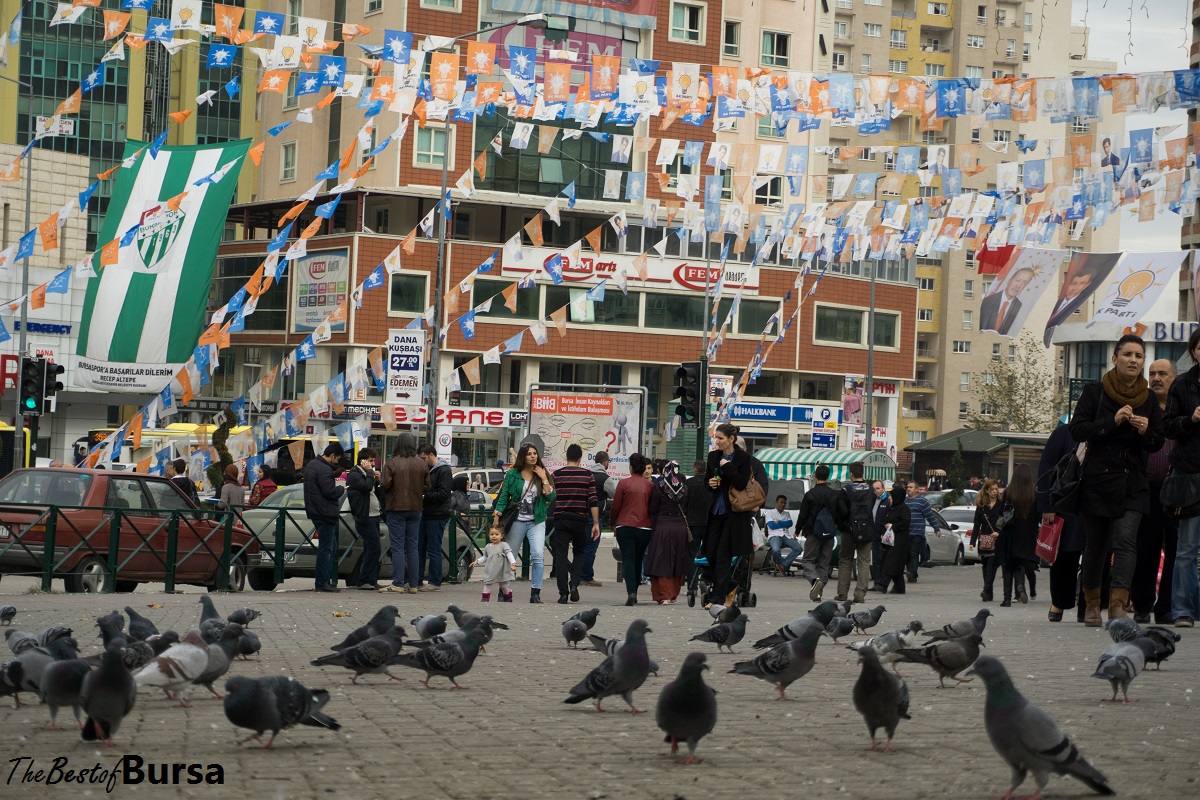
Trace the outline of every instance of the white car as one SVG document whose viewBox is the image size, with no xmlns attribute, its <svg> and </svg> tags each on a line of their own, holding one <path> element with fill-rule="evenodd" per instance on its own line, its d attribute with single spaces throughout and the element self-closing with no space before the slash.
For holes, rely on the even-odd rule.
<svg viewBox="0 0 1200 800">
<path fill-rule="evenodd" d="M 974 506 L 957 505 L 944 508 L 940 513 L 952 527 L 958 535 L 960 540 L 960 555 L 955 559 L 955 563 L 981 563 L 981 558 L 975 547 L 970 542 L 973 530 L 973 524 L 976 510 Z"/>
</svg>

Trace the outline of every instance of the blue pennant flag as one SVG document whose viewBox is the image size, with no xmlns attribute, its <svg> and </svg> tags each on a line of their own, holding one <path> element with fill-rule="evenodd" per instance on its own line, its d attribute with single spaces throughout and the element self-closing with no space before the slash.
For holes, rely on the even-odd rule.
<svg viewBox="0 0 1200 800">
<path fill-rule="evenodd" d="M 85 77 L 80 86 L 81 96 L 86 95 L 95 89 L 104 85 L 105 81 L 106 68 L 104 63 L 99 63 L 96 68 Z"/>
<path fill-rule="evenodd" d="M 465 339 L 470 340 L 475 337 L 475 317 L 476 311 L 473 309 L 458 318 L 458 323 Z"/>
<path fill-rule="evenodd" d="M 84 191 L 79 193 L 78 199 L 79 203 L 79 207 L 81 211 L 86 211 L 89 201 L 100 185 L 100 181 L 97 180 L 87 187 Z"/>
<path fill-rule="evenodd" d="M 561 254 L 556 253 L 544 262 L 544 269 L 551 277 L 554 285 L 559 285 L 564 282 L 563 271 L 563 262 Z"/>
<path fill-rule="evenodd" d="M 700 141 L 687 141 L 684 146 L 684 150 L 682 158 L 682 163 L 687 166 L 694 167 L 699 163 L 703 152 L 704 142 Z"/>
<path fill-rule="evenodd" d="M 285 15 L 281 13 L 271 13 L 263 11 L 256 11 L 255 21 L 253 33 L 258 34 L 264 34 L 277 35 L 284 33 Z"/>
<path fill-rule="evenodd" d="M 4 324 L 3 319 L 0 319 L 0 343 L 8 342 L 12 339 L 11 335 Z"/>
<path fill-rule="evenodd" d="M 536 49 L 532 48 L 509 45 L 507 49 L 509 58 L 509 70 L 514 76 L 523 80 L 532 82 L 535 78 L 536 60 Z"/>
<path fill-rule="evenodd" d="M 504 352 L 507 353 L 513 353 L 520 352 L 522 345 L 524 333 L 526 331 L 522 330 L 513 336 L 503 342 Z"/>
<path fill-rule="evenodd" d="M 1136 163 L 1151 163 L 1153 156 L 1153 128 L 1148 128 L 1129 131 L 1131 160 Z"/>
<path fill-rule="evenodd" d="M 369 119 L 379 115 L 382 111 L 384 107 L 384 102 L 381 100 L 369 102 L 363 109 L 364 113 L 364 118 Z"/>
<path fill-rule="evenodd" d="M 141 226 L 141 223 L 134 223 L 130 228 L 125 231 L 120 240 L 120 247 L 127 247 L 132 244 Z"/>
<path fill-rule="evenodd" d="M 605 285 L 608 279 L 602 279 L 597 285 L 587 290 L 586 295 L 586 299 L 590 301 L 603 302 L 605 297 Z"/>
<path fill-rule="evenodd" d="M 122 0 L 120 7 L 123 9 L 132 9 L 149 10 L 153 7 L 154 0 Z"/>
<path fill-rule="evenodd" d="M 384 266 L 380 263 L 366 278 L 363 284 L 364 290 L 368 290 L 380 287 L 384 282 Z"/>
<path fill-rule="evenodd" d="M 170 42 L 172 38 L 170 23 L 169 19 L 150 17 L 147 22 L 146 30 L 143 37 L 146 42 L 154 41 L 165 42 Z"/>
<path fill-rule="evenodd" d="M 368 157 L 373 157 L 384 151 L 390 144 L 392 140 L 393 136 L 388 136 L 375 147 L 368 155 Z"/>
<path fill-rule="evenodd" d="M 172 391 L 170 382 L 169 381 L 159 393 L 160 408 L 164 410 L 172 407 L 173 401 Z"/>
<path fill-rule="evenodd" d="M 346 58 L 337 56 L 321 56 L 319 60 L 318 69 L 321 85 L 338 88 L 342 86 L 346 73 Z"/>
<path fill-rule="evenodd" d="M 495 265 L 496 260 L 501 251 L 497 250 L 480 264 L 476 271 L 477 273 L 482 274 L 491 272 Z"/>
<path fill-rule="evenodd" d="M 296 87 L 296 97 L 312 94 L 319 93 L 321 87 L 321 83 L 319 73 L 313 72 L 302 72 L 298 75 Z"/>
<path fill-rule="evenodd" d="M 155 159 L 163 146 L 165 145 L 168 134 L 168 131 L 163 131 L 150 143 L 149 154 L 151 159 Z"/>
<path fill-rule="evenodd" d="M 574 208 L 576 201 L 576 190 L 575 181 L 572 181 L 560 192 L 567 197 L 569 208 Z"/>
<path fill-rule="evenodd" d="M 193 356 L 193 360 L 202 377 L 207 372 L 206 368 L 209 362 L 209 349 L 208 345 L 201 345 L 194 348 Z"/>
<path fill-rule="evenodd" d="M 339 161 L 336 160 L 315 176 L 315 180 L 337 180 L 339 172 Z"/>
<path fill-rule="evenodd" d="M 154 453 L 154 458 L 157 466 L 164 467 L 167 461 L 173 460 L 174 454 L 174 450 L 173 445 L 169 444 L 167 446 Z"/>
<path fill-rule="evenodd" d="M 652 60 L 637 58 L 630 59 L 630 68 L 634 70 L 641 76 L 656 75 L 660 64 L 659 60 Z"/>
<path fill-rule="evenodd" d="M 383 47 L 380 55 L 384 60 L 404 66 L 408 66 L 411 60 L 411 49 L 413 34 L 408 32 L 393 30 L 385 30 Z"/>
<path fill-rule="evenodd" d="M 267 249 L 268 253 L 283 249 L 286 245 L 287 239 L 289 238 L 290 232 L 294 223 L 290 222 L 276 234 L 268 244 Z"/>
<path fill-rule="evenodd" d="M 241 287 L 230 299 L 226 304 L 226 312 L 235 312 L 242 308 L 247 297 L 248 293 L 245 287 Z"/>
<path fill-rule="evenodd" d="M 312 359 L 315 355 L 315 345 L 311 334 L 302 341 L 296 351 L 298 361 L 306 361 Z"/>
<path fill-rule="evenodd" d="M 284 130 L 292 124 L 292 121 L 286 121 L 268 129 L 268 133 L 273 137 L 277 136 Z"/>
<path fill-rule="evenodd" d="M 333 200 L 318 206 L 315 212 L 315 216 L 326 219 L 331 219 L 336 208 L 343 196 L 339 193 Z"/>
<path fill-rule="evenodd" d="M 26 233 L 20 238 L 14 258 L 14 262 L 21 259 L 31 257 L 33 253 L 37 234 L 37 229 L 35 228 Z"/>
<path fill-rule="evenodd" d="M 240 86 L 239 84 L 240 76 L 235 74 L 233 78 L 224 85 L 224 90 L 229 98 L 231 99 L 237 96 L 240 91 Z"/>
<path fill-rule="evenodd" d="M 1015 144 L 1020 153 L 1025 154 L 1030 152 L 1036 148 L 1039 140 L 1035 139 L 1022 139 L 1024 138 L 1016 140 Z"/>
<path fill-rule="evenodd" d="M 423 316 L 418 316 L 405 325 L 405 329 L 418 330 L 422 328 Z"/>
<path fill-rule="evenodd" d="M 215 69 L 232 67 L 236 65 L 238 47 L 235 45 L 212 43 L 209 48 L 206 64 L 206 68 L 210 70 Z"/>
</svg>

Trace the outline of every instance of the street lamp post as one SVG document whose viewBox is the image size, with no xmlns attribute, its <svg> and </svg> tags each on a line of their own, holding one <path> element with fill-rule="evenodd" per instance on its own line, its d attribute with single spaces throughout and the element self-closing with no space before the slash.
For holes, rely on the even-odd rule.
<svg viewBox="0 0 1200 800">
<path fill-rule="evenodd" d="M 438 243 L 435 275 L 434 314 L 435 327 L 432 332 L 429 363 L 430 375 L 430 387 L 426 402 L 427 441 L 435 444 L 435 420 L 437 402 L 440 398 L 440 339 L 443 329 L 444 295 L 446 276 L 446 227 L 449 217 L 449 205 L 447 201 L 448 183 L 449 134 L 450 128 L 447 121 L 443 146 L 439 204 L 446 203 L 444 207 L 438 208 Z M 454 37 L 439 49 L 448 49 L 456 42 L 487 32 L 492 32 L 516 26 L 544 29 L 549 22 L 544 14 L 529 14 L 507 23 L 474 31 Z"/>
<path fill-rule="evenodd" d="M 18 359 L 24 358 L 27 353 L 28 303 L 24 296 L 28 294 L 29 278 L 29 256 L 22 260 L 22 292 L 23 300 L 21 305 L 20 326 L 18 341 Z M 17 411 L 14 421 L 14 454 L 13 463 L 17 465 L 19 458 L 23 458 L 24 448 L 24 433 L 23 416 L 20 412 L 20 392 L 17 391 Z M 25 167 L 25 202 L 23 231 L 29 232 L 31 224 L 31 202 L 32 146 Z M 0 75 L 2 79 L 11 82 L 28 91 L 30 99 L 30 145 L 37 134 L 36 123 L 32 108 L 33 88 L 30 83 Z"/>
</svg>

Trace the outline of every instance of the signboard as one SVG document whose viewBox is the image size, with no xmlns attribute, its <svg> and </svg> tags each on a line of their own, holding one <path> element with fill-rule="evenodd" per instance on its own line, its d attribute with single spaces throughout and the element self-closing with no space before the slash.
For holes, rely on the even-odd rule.
<svg viewBox="0 0 1200 800">
<path fill-rule="evenodd" d="M 384 402 L 392 404 L 411 403 L 415 400 L 419 402 L 424 384 L 425 358 L 425 336 L 422 330 L 394 329 L 389 331 L 388 343 L 387 384 Z"/>
<path fill-rule="evenodd" d="M 873 427 L 871 449 L 888 450 L 889 429 L 884 427 Z M 859 426 L 853 433 L 851 449 L 863 449 L 865 436 L 863 430 L 863 426 Z"/>
<path fill-rule="evenodd" d="M 443 460 L 449 464 L 451 460 L 452 430 L 451 426 L 445 425 L 437 425 L 436 428 L 435 444 L 439 460 Z"/>
<path fill-rule="evenodd" d="M 509 409 L 478 407 L 439 407 L 435 409 L 436 425 L 446 425 L 454 427 L 523 427 L 529 422 L 529 412 L 524 409 Z M 396 405 L 394 414 L 396 423 L 403 425 L 424 425 L 427 419 L 426 406 Z M 373 420 L 379 420 L 379 406 L 367 404 L 347 404 L 345 410 L 347 415 L 354 417 L 364 414 L 371 414 Z"/>
<path fill-rule="evenodd" d="M 534 389 L 531 394 L 529 431 L 542 437 L 546 444 L 542 459 L 550 470 L 566 465 L 565 451 L 569 444 L 579 444 L 586 456 L 605 449 L 611 458 L 609 474 L 620 479 L 629 475 L 629 456 L 639 449 L 639 435 L 643 425 L 643 394 L 630 392 L 617 393 L 559 392 Z"/>
<path fill-rule="evenodd" d="M 842 422 L 842 411 L 841 407 L 823 406 L 793 406 L 777 404 L 741 402 L 735 404 L 731 411 L 731 419 L 752 421 L 809 424 L 815 419 L 825 421 L 831 420 L 838 424 Z"/>
<path fill-rule="evenodd" d="M 310 253 L 299 259 L 290 269 L 295 288 L 293 292 L 292 327 L 293 332 L 312 331 L 329 315 L 338 304 L 346 300 L 350 272 L 348 252 L 344 249 Z M 345 322 L 331 325 L 332 332 L 345 330 Z"/>
<path fill-rule="evenodd" d="M 708 392 L 710 400 L 719 400 L 729 395 L 733 387 L 733 377 L 729 375 L 719 375 L 709 374 L 708 379 Z"/>
<path fill-rule="evenodd" d="M 75 122 L 74 118 L 36 116 L 36 138 L 40 139 L 45 137 L 66 136 L 71 136 L 75 134 Z"/>
<path fill-rule="evenodd" d="M 511 265 L 508 259 L 504 260 L 502 275 L 519 279 L 533 274 L 537 282 L 551 282 L 550 272 L 544 269 L 544 264 L 555 256 L 562 255 L 562 273 L 567 284 L 592 285 L 606 278 L 611 279 L 620 271 L 625 270 L 630 288 L 634 289 L 687 291 L 703 295 L 706 285 L 704 263 L 676 257 L 650 258 L 646 264 L 647 278 L 644 282 L 637 278 L 638 270 L 633 266 L 637 254 L 583 253 L 578 263 L 572 261 L 561 251 L 547 248 L 523 247 L 523 260 Z M 725 287 L 738 286 L 745 280 L 743 295 L 757 295 L 759 284 L 759 270 L 748 265 L 730 261 L 725 264 Z M 721 275 L 720 264 L 708 267 L 708 285 L 710 289 L 717 283 Z"/>
<path fill-rule="evenodd" d="M 815 428 L 811 438 L 811 449 L 827 449 L 832 450 L 836 448 L 836 440 L 837 438 L 836 431 L 831 433 L 819 432 Z"/>
</svg>

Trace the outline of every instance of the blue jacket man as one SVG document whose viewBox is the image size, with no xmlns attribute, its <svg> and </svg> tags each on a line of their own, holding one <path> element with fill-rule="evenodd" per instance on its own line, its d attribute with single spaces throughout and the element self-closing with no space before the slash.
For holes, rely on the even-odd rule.
<svg viewBox="0 0 1200 800">
<path fill-rule="evenodd" d="M 918 525 L 921 517 L 933 530 L 935 535 L 940 536 L 941 534 L 937 519 L 928 500 L 918 494 L 917 484 L 910 481 L 905 488 L 907 496 L 905 502 L 910 511 L 910 551 L 907 575 L 909 582 L 916 583 L 918 579 L 918 569 L 928 547 L 924 525 Z"/>
</svg>

